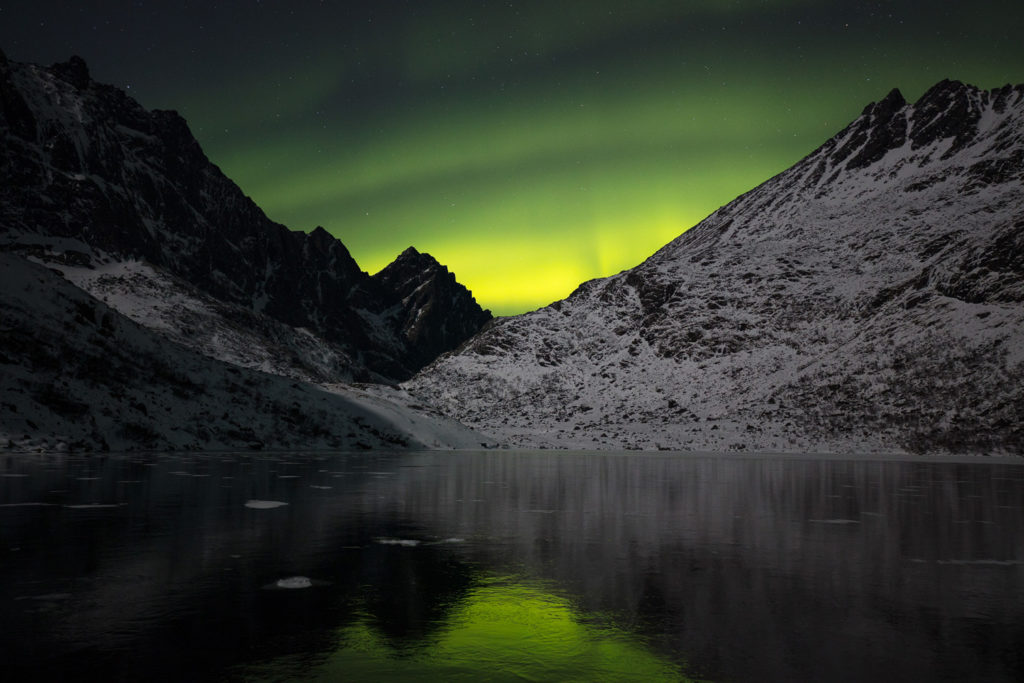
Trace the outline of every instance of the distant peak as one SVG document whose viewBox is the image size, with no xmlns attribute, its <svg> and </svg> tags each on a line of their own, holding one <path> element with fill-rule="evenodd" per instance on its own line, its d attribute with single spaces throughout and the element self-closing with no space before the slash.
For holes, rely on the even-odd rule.
<svg viewBox="0 0 1024 683">
<path fill-rule="evenodd" d="M 977 125 L 980 120 L 983 106 L 980 97 L 974 97 L 982 92 L 977 88 L 958 81 L 945 79 L 939 82 L 923 94 L 915 103 L 910 134 L 915 149 L 943 139 L 954 138 L 954 141 L 942 157 L 946 158 L 964 147 L 978 134 Z"/>
<path fill-rule="evenodd" d="M 321 252 L 327 252 L 334 248 L 336 243 L 341 244 L 334 236 L 321 226 L 316 226 L 309 234 L 308 239 L 310 244 L 317 250 Z"/>
<path fill-rule="evenodd" d="M 425 274 L 450 274 L 447 268 L 441 264 L 430 254 L 419 252 L 413 246 L 406 249 L 374 276 L 387 280 L 414 277 L 421 277 Z"/>
<path fill-rule="evenodd" d="M 868 104 L 863 110 L 862 115 L 876 114 L 876 118 L 882 118 L 887 120 L 895 112 L 903 108 L 907 103 L 901 92 L 898 88 L 893 88 L 884 98 L 876 103 Z"/>
<path fill-rule="evenodd" d="M 90 76 L 87 64 L 83 58 L 77 55 L 73 55 L 67 62 L 57 63 L 52 65 L 51 69 L 55 75 L 74 86 L 80 90 L 86 89 L 90 82 Z"/>
<path fill-rule="evenodd" d="M 956 80 L 943 79 L 927 90 L 918 100 L 914 106 L 921 106 L 936 101 L 940 101 L 944 102 L 957 95 L 965 93 L 977 89 L 972 86 L 968 85 Z"/>
<path fill-rule="evenodd" d="M 899 88 L 893 88 L 879 104 L 882 105 L 901 107 L 906 105 L 907 103 Z"/>
<path fill-rule="evenodd" d="M 406 249 L 395 259 L 394 263 L 413 264 L 419 267 L 442 267 L 438 261 L 433 256 L 428 253 L 418 251 L 411 246 Z"/>
</svg>

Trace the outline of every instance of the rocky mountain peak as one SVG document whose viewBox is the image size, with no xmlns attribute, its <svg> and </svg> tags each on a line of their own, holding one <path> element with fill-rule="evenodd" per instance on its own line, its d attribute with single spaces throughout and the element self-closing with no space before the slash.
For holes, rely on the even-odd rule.
<svg viewBox="0 0 1024 683">
<path fill-rule="evenodd" d="M 342 242 L 332 235 L 322 226 L 317 226 L 309 233 L 305 237 L 307 244 L 311 246 L 314 251 L 324 254 L 328 254 L 332 253 L 343 254 L 343 258 L 347 260 L 352 260 L 350 254 Z"/>
<path fill-rule="evenodd" d="M 468 289 L 456 281 L 455 276 L 432 256 L 409 247 L 390 264 L 371 278 L 383 287 L 396 293 L 400 299 L 396 316 L 403 336 L 419 359 L 433 358 L 442 353 L 453 349 L 491 320 L 490 311 L 481 309 Z"/>
<path fill-rule="evenodd" d="M 1024 452 L 1024 161 L 1024 85 L 987 91 L 947 80 L 910 105 L 894 90 L 806 158 L 723 207 L 632 270 L 583 284 L 570 298 L 525 315 L 496 320 L 457 352 L 440 357 L 406 386 L 454 417 L 516 445 L 585 448 L 758 449 L 762 450 Z"/>
<path fill-rule="evenodd" d="M 943 111 L 952 109 L 955 102 L 979 97 L 985 92 L 976 87 L 953 79 L 943 79 L 932 86 L 922 94 L 914 104 L 917 109 L 928 108 L 934 111 Z"/>
<path fill-rule="evenodd" d="M 943 80 L 931 88 L 915 103 L 913 113 L 910 118 L 910 136 L 914 150 L 930 144 L 936 141 L 948 138 L 954 138 L 954 142 L 947 154 L 951 154 L 967 145 L 973 139 L 983 109 L 987 103 L 987 93 L 957 81 Z"/>
<path fill-rule="evenodd" d="M 450 280 L 454 282 L 454 276 L 430 254 L 418 252 L 414 247 L 408 247 L 395 260 L 375 275 L 374 279 L 386 285 L 404 298 L 408 296 L 428 281 L 439 280 Z M 457 286 L 465 290 L 461 284 Z"/>
<path fill-rule="evenodd" d="M 856 149 L 846 166 L 851 169 L 863 168 L 881 159 L 888 150 L 901 146 L 905 142 L 906 128 L 903 113 L 907 103 L 898 89 L 893 89 L 886 97 L 876 103 L 869 104 L 863 111 L 859 119 L 853 125 L 855 130 L 846 145 L 835 156 L 837 162 Z"/>
<path fill-rule="evenodd" d="M 427 253 L 423 253 L 410 246 L 400 253 L 398 257 L 381 271 L 381 277 L 386 280 L 395 281 L 401 279 L 403 275 L 410 276 L 427 271 L 448 273 L 447 268 L 438 262 L 434 257 Z"/>
<path fill-rule="evenodd" d="M 64 244 L 109 260 L 142 260 L 189 283 L 218 300 L 264 314 L 293 327 L 308 329 L 341 349 L 356 365 L 352 373 L 359 379 L 403 380 L 432 358 L 422 347 L 411 348 L 406 329 L 393 316 L 395 301 L 408 297 L 372 280 L 358 266 L 344 245 L 320 226 L 307 235 L 274 222 L 206 157 L 183 117 L 173 110 L 147 111 L 119 89 L 91 81 L 85 60 L 76 57 L 46 68 L 9 61 L 0 70 L 0 243 L 45 254 Z M 466 293 L 450 311 L 440 298 L 429 323 L 444 328 L 439 334 L 451 348 L 476 331 L 483 312 Z"/>
<path fill-rule="evenodd" d="M 873 165 L 891 152 L 907 145 L 911 152 L 921 150 L 923 158 L 931 153 L 924 150 L 941 145 L 941 150 L 935 149 L 944 160 L 950 158 L 969 146 L 976 136 L 985 111 L 991 111 L 997 115 L 1005 114 L 1008 107 L 1018 106 L 1024 96 L 1024 86 L 1006 86 L 988 92 L 958 81 L 944 80 L 931 87 L 913 105 L 906 102 L 899 90 L 894 89 L 878 102 L 867 105 L 860 116 L 818 150 L 827 155 L 827 161 L 816 152 L 804 161 L 819 157 L 822 174 L 830 167 L 834 172 L 824 177 L 831 183 L 842 170 L 857 171 Z"/>
<path fill-rule="evenodd" d="M 87 64 L 84 59 L 74 54 L 67 62 L 55 63 L 50 68 L 55 75 L 62 80 L 69 83 L 79 90 L 83 90 L 87 88 L 91 80 Z"/>
<path fill-rule="evenodd" d="M 872 116 L 882 120 L 888 120 L 896 112 L 905 106 L 907 103 L 899 88 L 893 88 L 883 99 L 876 103 L 871 103 L 866 106 L 862 112 L 862 116 Z"/>
</svg>

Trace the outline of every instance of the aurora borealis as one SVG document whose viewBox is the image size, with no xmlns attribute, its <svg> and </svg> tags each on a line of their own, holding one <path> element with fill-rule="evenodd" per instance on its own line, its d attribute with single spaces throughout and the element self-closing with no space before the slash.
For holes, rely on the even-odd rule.
<svg viewBox="0 0 1024 683">
<path fill-rule="evenodd" d="M 0 3 L 0 46 L 12 60 L 52 63 L 77 53 L 88 61 L 94 78 L 123 88 L 147 107 L 181 111 L 210 158 L 275 220 L 304 231 L 321 224 L 343 241 L 363 268 L 374 273 L 410 244 L 437 257 L 497 315 L 521 312 L 566 296 L 582 281 L 633 266 L 716 208 L 796 162 L 856 117 L 864 105 L 898 86 L 909 101 L 944 77 L 988 88 L 1024 81 L 1024 5 L 1019 0 L 953 3 L 764 1 L 622 2 L 571 0 L 540 2 L 115 2 L 68 4 L 48 0 L 15 7 Z"/>
</svg>

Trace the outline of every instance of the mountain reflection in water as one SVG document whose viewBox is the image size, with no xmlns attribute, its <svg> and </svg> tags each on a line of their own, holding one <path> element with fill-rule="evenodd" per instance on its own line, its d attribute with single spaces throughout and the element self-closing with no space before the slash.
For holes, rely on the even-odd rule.
<svg viewBox="0 0 1024 683">
<path fill-rule="evenodd" d="M 1024 465 L 1014 461 L 849 460 L 807 458 L 505 452 L 431 453 L 404 454 L 272 455 L 4 456 L 0 461 L 0 630 L 11 680 L 23 678 L 187 679 L 516 680 L 681 680 L 684 676 L 736 680 L 1020 680 L 1024 675 Z"/>
</svg>

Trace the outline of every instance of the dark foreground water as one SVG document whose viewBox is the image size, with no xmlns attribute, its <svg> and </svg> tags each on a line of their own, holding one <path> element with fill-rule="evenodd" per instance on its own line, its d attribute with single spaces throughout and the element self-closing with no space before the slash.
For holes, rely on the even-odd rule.
<svg viewBox="0 0 1024 683">
<path fill-rule="evenodd" d="M 285 680 L 650 681 L 695 678 L 738 681 L 1024 680 L 1024 462 L 857 461 L 809 458 L 495 452 L 472 453 L 277 455 L 7 456 L 0 458 L 0 663 L 2 680 Z"/>
</svg>

